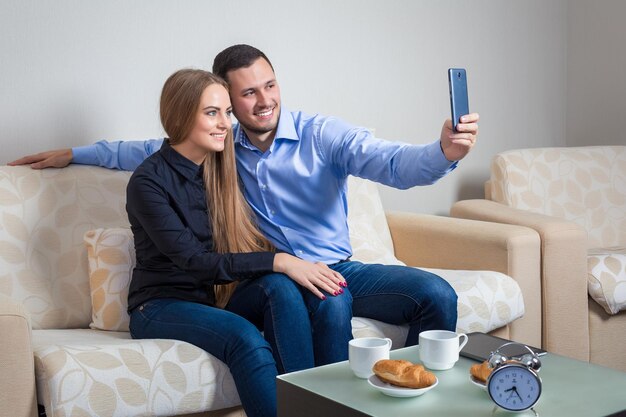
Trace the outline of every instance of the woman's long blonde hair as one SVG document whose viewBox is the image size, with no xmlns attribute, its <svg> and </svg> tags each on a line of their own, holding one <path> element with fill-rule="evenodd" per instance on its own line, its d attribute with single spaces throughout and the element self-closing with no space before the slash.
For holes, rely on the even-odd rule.
<svg viewBox="0 0 626 417">
<path fill-rule="evenodd" d="M 258 229 L 253 219 L 252 212 L 244 198 L 239 187 L 236 165 L 232 130 L 228 129 L 223 152 L 208 152 L 203 164 L 206 195 L 213 237 L 214 250 L 219 253 L 233 253 L 267 251 L 273 250 L 271 245 Z M 160 104 L 161 121 L 172 145 L 180 144 L 188 137 L 195 123 L 199 108 L 202 94 L 208 86 L 216 83 L 223 86 L 228 92 L 228 85 L 224 80 L 206 71 L 183 68 L 170 76 L 163 87 Z M 214 285 L 216 306 L 224 308 L 235 289 L 236 283 L 226 285 Z"/>
</svg>

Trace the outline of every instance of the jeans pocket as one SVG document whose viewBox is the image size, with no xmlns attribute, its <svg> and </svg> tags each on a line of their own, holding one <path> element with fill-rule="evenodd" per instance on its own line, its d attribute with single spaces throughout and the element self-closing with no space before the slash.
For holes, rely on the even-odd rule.
<svg viewBox="0 0 626 417">
<path fill-rule="evenodd" d="M 154 299 L 145 302 L 140 305 L 134 309 L 131 315 L 136 315 L 140 316 L 142 320 L 151 320 L 163 310 L 163 308 L 167 307 L 173 300 L 169 299 Z"/>
</svg>

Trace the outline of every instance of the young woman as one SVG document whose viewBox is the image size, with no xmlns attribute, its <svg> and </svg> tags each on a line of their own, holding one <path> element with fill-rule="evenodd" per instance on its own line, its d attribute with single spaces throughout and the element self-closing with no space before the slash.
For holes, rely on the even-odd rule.
<svg viewBox="0 0 626 417">
<path fill-rule="evenodd" d="M 311 263 L 285 253 L 276 253 L 255 226 L 250 210 L 238 187 L 230 116 L 231 106 L 226 83 L 212 74 L 201 70 L 181 70 L 170 76 L 163 87 L 160 106 L 161 121 L 168 137 L 160 149 L 141 164 L 130 179 L 127 190 L 127 209 L 134 237 L 137 260 L 129 291 L 130 330 L 133 338 L 166 338 L 182 340 L 198 346 L 227 364 L 233 376 L 242 403 L 248 417 L 276 415 L 275 378 L 278 372 L 313 366 L 313 358 L 310 323 L 300 290 L 310 290 L 321 299 L 341 293 L 345 282 L 342 276 L 321 263 Z M 271 280 L 280 290 L 270 295 L 271 302 L 261 318 L 248 317 L 262 323 L 268 342 L 253 323 L 237 313 L 239 308 L 255 302 L 253 292 L 246 290 L 246 284 L 255 280 Z M 238 282 L 242 282 L 242 289 L 234 291 Z"/>
</svg>

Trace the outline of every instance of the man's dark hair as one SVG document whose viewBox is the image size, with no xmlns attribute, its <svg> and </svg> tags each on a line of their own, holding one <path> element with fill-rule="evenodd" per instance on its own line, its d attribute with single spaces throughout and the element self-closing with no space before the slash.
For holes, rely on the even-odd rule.
<svg viewBox="0 0 626 417">
<path fill-rule="evenodd" d="M 265 54 L 261 51 L 251 46 L 243 44 L 239 44 L 228 47 L 215 56 L 212 72 L 227 81 L 228 81 L 227 74 L 230 71 L 251 66 L 257 59 L 262 58 L 266 60 L 274 72 L 272 64 Z"/>
</svg>

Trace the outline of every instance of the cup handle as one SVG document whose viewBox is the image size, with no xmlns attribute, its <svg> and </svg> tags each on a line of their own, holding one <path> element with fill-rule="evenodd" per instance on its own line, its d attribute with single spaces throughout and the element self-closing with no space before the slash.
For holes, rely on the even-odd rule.
<svg viewBox="0 0 626 417">
<path fill-rule="evenodd" d="M 459 352 L 461 351 L 468 341 L 468 337 L 467 335 L 463 333 L 459 333 L 459 339 L 464 338 L 464 339 L 460 344 L 459 348 Z"/>
<path fill-rule="evenodd" d="M 384 340 L 386 340 L 390 349 L 391 349 L 392 345 L 392 340 L 389 338 L 384 338 Z"/>
</svg>

